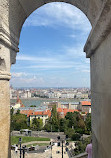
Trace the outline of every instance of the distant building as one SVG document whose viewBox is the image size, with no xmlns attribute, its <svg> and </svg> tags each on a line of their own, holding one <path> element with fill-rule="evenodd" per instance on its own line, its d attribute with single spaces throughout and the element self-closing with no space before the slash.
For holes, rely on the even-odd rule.
<svg viewBox="0 0 111 158">
<path fill-rule="evenodd" d="M 58 105 L 58 102 L 49 102 L 48 107 L 48 109 L 52 110 L 52 107 L 55 106 L 56 106 L 57 109 Z"/>
<path fill-rule="evenodd" d="M 58 112 L 60 117 L 63 118 L 65 117 L 68 112 L 80 112 L 78 110 L 68 109 L 64 108 L 66 109 L 62 108 L 57 108 L 57 112 Z"/>
<path fill-rule="evenodd" d="M 81 101 L 79 106 L 78 107 L 79 110 L 86 113 L 91 113 L 91 102 L 89 101 Z"/>
<path fill-rule="evenodd" d="M 23 114 L 27 115 L 27 116 L 29 119 L 31 125 L 33 119 L 35 118 L 39 118 L 42 119 L 43 123 L 43 127 L 45 125 L 46 121 L 50 116 L 51 118 L 51 111 L 50 110 L 42 111 L 26 110 L 21 110 L 20 113 Z"/>
<path fill-rule="evenodd" d="M 77 92 L 76 97 L 76 98 L 80 99 L 82 96 L 82 92 Z"/>
<path fill-rule="evenodd" d="M 17 96 L 17 100 L 15 104 L 11 106 L 14 108 L 12 109 L 18 109 L 22 107 L 25 107 L 20 98 L 18 97 L 20 96 Z"/>
<path fill-rule="evenodd" d="M 69 109 L 76 109 L 74 110 L 78 109 L 79 102 L 58 102 L 57 105 L 58 108 Z"/>
</svg>

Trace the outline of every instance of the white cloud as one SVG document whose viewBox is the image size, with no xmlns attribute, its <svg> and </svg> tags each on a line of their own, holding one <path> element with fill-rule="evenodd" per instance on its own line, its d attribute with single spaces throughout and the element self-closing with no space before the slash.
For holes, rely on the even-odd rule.
<svg viewBox="0 0 111 158">
<path fill-rule="evenodd" d="M 19 78 L 20 77 L 27 76 L 29 74 L 22 72 L 14 73 L 13 71 L 12 76 L 12 77 Z"/>
<path fill-rule="evenodd" d="M 44 26 L 57 27 L 62 26 L 73 29 L 78 30 L 84 31 L 87 32 L 91 30 L 91 26 L 87 18 L 86 17 L 80 10 L 73 6 L 69 4 L 63 3 L 59 3 L 55 2 L 57 3 L 50 3 L 43 6 L 36 10 L 26 21 L 24 25 L 25 27 L 28 26 Z M 34 13 L 34 17 L 33 15 Z"/>
<path fill-rule="evenodd" d="M 35 57 L 31 56 L 23 55 L 18 55 L 17 58 L 17 60 L 25 61 L 29 61 L 40 62 L 48 62 L 54 60 L 53 58 L 49 58 L 45 57 L 47 58 L 41 57 L 39 57 L 35 56 L 37 57 L 33 56 Z"/>
<path fill-rule="evenodd" d="M 10 83 L 14 85 L 16 87 L 20 87 L 18 86 L 22 87 L 26 87 L 30 85 L 31 87 L 32 85 L 32 87 L 37 85 L 38 86 L 44 84 L 44 80 L 43 77 L 36 75 L 32 75 L 27 73 L 25 77 L 23 74 L 25 73 L 21 72 L 18 72 L 20 73 L 12 73 L 12 77 L 10 81 Z"/>
<path fill-rule="evenodd" d="M 49 64 L 51 65 L 36 65 L 26 67 L 28 68 L 32 68 L 30 69 L 34 68 L 37 69 L 35 68 L 46 69 L 62 69 L 73 68 L 74 66 L 75 65 L 70 65 L 66 64 L 62 65 L 63 64 L 59 65 L 55 65 Z"/>
<path fill-rule="evenodd" d="M 83 69 L 82 72 L 89 73 L 90 73 L 90 69 Z"/>
<path fill-rule="evenodd" d="M 74 38 L 78 37 L 74 34 L 70 34 L 70 35 L 67 36 L 73 38 Z"/>
<path fill-rule="evenodd" d="M 79 46 L 70 47 L 66 47 L 64 48 L 66 52 L 66 55 L 71 57 L 76 58 L 84 57 L 85 55 L 85 53 L 83 51 L 83 46 L 81 45 L 77 45 Z"/>
<path fill-rule="evenodd" d="M 62 49 L 62 51 L 60 50 L 61 53 L 60 53 L 53 55 L 53 53 L 49 54 L 49 56 L 45 58 L 45 57 L 32 56 L 28 55 L 19 55 L 17 58 L 18 61 L 23 63 L 21 68 L 21 66 L 20 66 L 16 69 L 34 69 L 47 70 L 64 69 L 69 69 L 74 68 L 72 69 L 77 69 L 82 66 L 88 66 L 89 68 L 89 61 L 85 58 L 85 54 L 82 50 L 82 46 L 80 45 L 78 46 L 72 47 L 68 47 L 64 46 Z M 20 74 L 15 74 L 18 75 L 22 75 Z M 25 63 L 23 62 L 26 61 Z"/>
</svg>

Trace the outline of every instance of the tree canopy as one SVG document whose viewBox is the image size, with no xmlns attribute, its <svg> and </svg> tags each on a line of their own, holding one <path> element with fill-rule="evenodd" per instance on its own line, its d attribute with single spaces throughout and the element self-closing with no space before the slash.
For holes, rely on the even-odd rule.
<svg viewBox="0 0 111 158">
<path fill-rule="evenodd" d="M 32 121 L 31 127 L 35 130 L 39 130 L 38 131 L 42 129 L 43 125 L 43 123 L 42 119 L 38 118 L 34 118 Z"/>
</svg>

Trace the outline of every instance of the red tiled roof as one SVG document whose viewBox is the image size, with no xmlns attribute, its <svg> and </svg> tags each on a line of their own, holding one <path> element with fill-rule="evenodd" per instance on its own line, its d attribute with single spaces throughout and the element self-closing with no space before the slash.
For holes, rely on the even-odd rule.
<svg viewBox="0 0 111 158">
<path fill-rule="evenodd" d="M 81 104 L 82 106 L 87 105 L 91 106 L 91 102 L 89 101 L 81 101 Z"/>
<path fill-rule="evenodd" d="M 21 110 L 20 113 L 23 114 L 27 115 L 28 118 L 30 115 L 36 115 L 34 116 L 41 115 L 48 115 L 49 118 L 51 115 L 51 111 L 49 110 L 44 111 L 40 111 L 28 110 Z"/>
<path fill-rule="evenodd" d="M 20 113 L 23 114 L 29 115 L 34 113 L 34 110 L 21 110 Z"/>
<path fill-rule="evenodd" d="M 61 108 L 58 108 L 57 111 L 58 113 L 62 113 L 63 111 L 64 115 L 64 116 L 69 112 L 75 112 L 73 111 L 80 112 L 78 110 L 70 109 L 63 108 L 65 109 Z"/>
</svg>

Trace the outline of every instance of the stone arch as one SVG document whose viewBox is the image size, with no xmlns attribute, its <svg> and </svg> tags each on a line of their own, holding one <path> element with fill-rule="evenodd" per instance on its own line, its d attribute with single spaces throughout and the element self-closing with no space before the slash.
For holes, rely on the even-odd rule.
<svg viewBox="0 0 111 158">
<path fill-rule="evenodd" d="M 87 0 L 56 0 L 38 0 L 40 1 L 34 0 L 29 1 L 25 0 L 19 0 L 15 1 L 13 0 L 9 0 L 9 23 L 10 27 L 14 29 L 12 30 L 15 30 L 15 35 L 16 33 L 18 37 L 16 38 L 19 38 L 20 32 L 21 29 L 23 24 L 29 15 L 38 8 L 44 5 L 45 4 L 52 2 L 63 2 L 68 3 L 76 7 L 82 11 L 87 17 L 92 25 L 93 26 L 97 18 L 97 13 L 98 15 L 99 10 L 102 6 L 103 5 L 103 1 L 99 0 L 98 1 L 94 0 L 91 1 Z M 15 13 L 14 11 L 15 7 L 16 9 L 17 8 Z M 18 20 L 18 21 L 16 20 L 17 18 Z M 12 25 L 13 23 L 13 27 Z M 11 18 L 12 17 L 14 18 Z"/>
<path fill-rule="evenodd" d="M 103 157 L 105 158 L 109 158 L 111 154 L 111 148 L 110 150 L 111 142 L 110 136 L 111 132 L 111 125 L 108 120 L 111 120 L 111 113 L 110 115 L 111 107 L 111 48 L 111 0 L 51 0 L 0 0 L 0 59 L 4 58 L 0 62 L 2 66 L 0 73 L 0 133 L 0 157 L 9 158 L 11 157 L 10 150 L 10 136 L 9 138 L 10 132 L 10 113 L 9 82 L 11 76 L 10 73 L 10 66 L 15 63 L 16 59 L 16 54 L 19 50 L 18 48 L 19 42 L 19 38 L 22 26 L 24 22 L 27 18 L 34 10 L 47 3 L 52 2 L 65 2 L 73 5 L 80 9 L 88 18 L 92 25 L 92 29 L 85 46 L 84 49 L 88 58 L 89 56 L 91 60 L 91 80 L 92 102 L 92 118 L 93 142 L 93 158 L 99 158 Z"/>
</svg>

